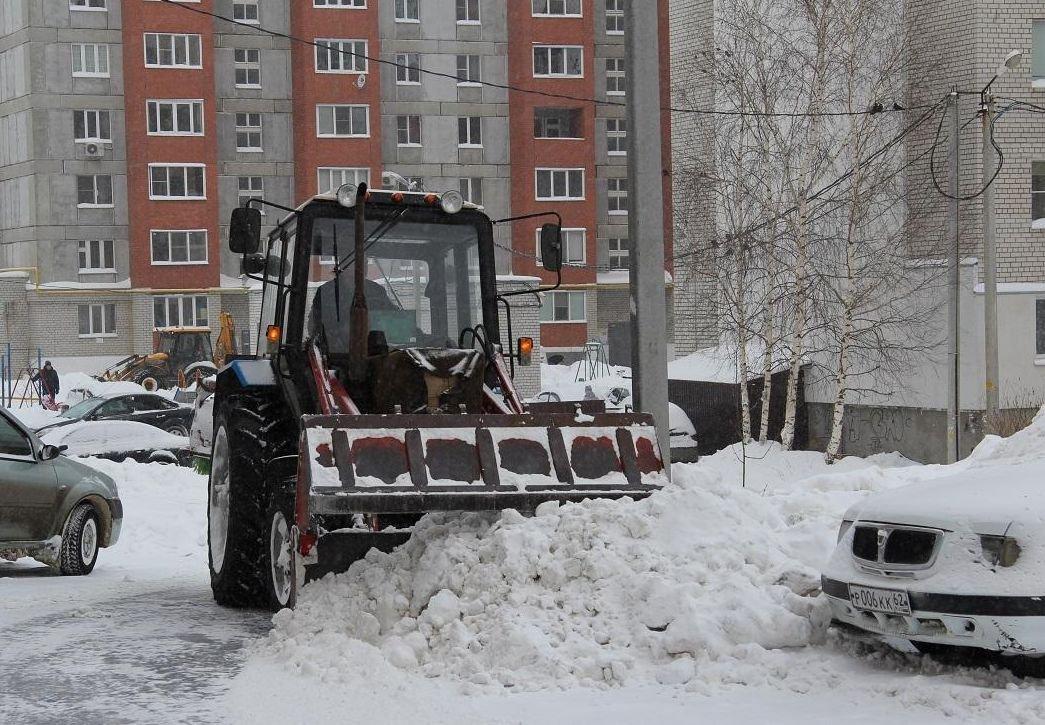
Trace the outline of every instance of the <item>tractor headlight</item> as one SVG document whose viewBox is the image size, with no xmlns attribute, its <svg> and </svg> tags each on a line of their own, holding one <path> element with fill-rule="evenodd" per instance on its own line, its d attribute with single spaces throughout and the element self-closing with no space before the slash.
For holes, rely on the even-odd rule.
<svg viewBox="0 0 1045 725">
<path fill-rule="evenodd" d="M 1018 542 L 1013 538 L 1006 536 L 980 535 L 983 558 L 990 564 L 1009 568 L 1015 564 L 1021 552 Z"/>
<path fill-rule="evenodd" d="M 338 203 L 345 208 L 352 208 L 355 206 L 357 194 L 357 187 L 352 184 L 343 184 L 338 189 L 336 194 Z"/>
<path fill-rule="evenodd" d="M 444 192 L 440 196 L 440 205 L 444 212 L 451 214 L 457 214 L 463 207 L 464 199 L 460 192 L 453 190 Z"/>
<path fill-rule="evenodd" d="M 843 519 L 840 525 L 837 537 L 837 543 L 841 542 L 847 532 L 853 524 L 853 520 L 847 520 Z"/>
</svg>

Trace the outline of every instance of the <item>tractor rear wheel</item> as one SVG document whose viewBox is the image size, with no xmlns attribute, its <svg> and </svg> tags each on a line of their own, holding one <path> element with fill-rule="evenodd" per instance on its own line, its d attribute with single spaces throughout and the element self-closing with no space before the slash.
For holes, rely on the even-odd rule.
<svg viewBox="0 0 1045 725">
<path fill-rule="evenodd" d="M 216 601 L 221 605 L 236 607 L 272 607 L 269 561 L 270 523 L 267 517 L 279 482 L 269 481 L 268 463 L 274 458 L 293 454 L 296 436 L 280 405 L 272 401 L 249 396 L 232 396 L 215 415 L 215 432 L 209 481 L 208 534 L 211 586 Z"/>
</svg>

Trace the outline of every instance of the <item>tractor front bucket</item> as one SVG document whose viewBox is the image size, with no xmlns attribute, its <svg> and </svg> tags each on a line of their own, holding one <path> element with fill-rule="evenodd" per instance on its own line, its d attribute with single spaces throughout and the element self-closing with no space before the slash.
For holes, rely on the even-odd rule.
<svg viewBox="0 0 1045 725">
<path fill-rule="evenodd" d="M 494 510 L 513 508 L 529 512 L 545 501 L 577 501 L 587 498 L 643 498 L 666 483 L 663 461 L 651 415 L 608 413 L 590 415 L 576 414 L 342 415 L 305 417 L 300 446 L 298 493 L 298 525 L 305 528 L 307 515 L 420 513 L 444 510 Z"/>
</svg>

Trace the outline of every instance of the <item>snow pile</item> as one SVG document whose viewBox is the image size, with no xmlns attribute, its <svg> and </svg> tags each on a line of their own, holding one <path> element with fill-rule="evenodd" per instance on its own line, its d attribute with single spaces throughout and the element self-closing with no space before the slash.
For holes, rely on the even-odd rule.
<svg viewBox="0 0 1045 725">
<path fill-rule="evenodd" d="M 41 439 L 44 443 L 69 446 L 66 455 L 75 456 L 86 456 L 133 451 L 156 450 L 179 450 L 188 449 L 189 442 L 187 437 L 173 435 L 163 430 L 147 424 L 133 421 L 110 420 L 108 421 L 81 421 L 44 432 Z"/>
<path fill-rule="evenodd" d="M 88 374 L 76 372 L 62 376 L 61 381 L 62 392 L 58 396 L 70 405 L 92 396 L 104 396 L 126 394 L 136 394 L 146 392 L 142 386 L 136 383 L 128 381 L 114 381 L 108 382 L 96 380 Z"/>
<path fill-rule="evenodd" d="M 698 381 L 731 384 L 737 383 L 739 379 L 738 350 L 737 345 L 724 342 L 717 346 L 699 350 L 687 356 L 679 358 L 668 363 L 668 377 L 672 380 Z M 749 371 L 749 379 L 761 378 L 765 346 L 761 340 L 752 340 L 747 345 L 747 356 Z M 775 361 L 773 372 L 784 370 L 786 365 L 780 361 Z"/>
<path fill-rule="evenodd" d="M 586 684 L 685 683 L 709 663 L 767 649 L 802 646 L 819 638 L 829 615 L 818 597 L 819 567 L 830 552 L 841 512 L 859 496 L 853 490 L 872 490 L 888 483 L 877 464 L 848 458 L 829 470 L 818 453 L 783 453 L 777 445 L 756 449 L 745 488 L 737 478 L 739 448 L 726 449 L 694 466 L 675 466 L 675 483 L 646 500 L 616 502 L 600 500 L 562 506 L 544 504 L 531 519 L 517 513 L 434 515 L 422 520 L 410 541 L 390 555 L 374 551 L 344 574 L 328 577 L 303 589 L 296 610 L 279 612 L 265 650 L 294 668 L 327 680 L 359 676 L 344 668 L 346 654 L 368 645 L 379 650 L 390 664 L 428 676 L 448 675 L 479 685 L 496 683 L 525 690 Z"/>
<path fill-rule="evenodd" d="M 969 465 L 975 467 L 991 465 L 1001 462 L 1012 463 L 1035 462 L 1041 460 L 1045 451 L 1045 406 L 1035 416 L 1030 425 L 1006 438 L 988 434 L 977 446 L 967 460 Z"/>
</svg>

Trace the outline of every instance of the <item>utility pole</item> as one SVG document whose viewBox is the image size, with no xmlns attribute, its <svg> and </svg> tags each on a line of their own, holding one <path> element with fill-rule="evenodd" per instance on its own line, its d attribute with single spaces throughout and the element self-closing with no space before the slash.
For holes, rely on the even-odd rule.
<svg viewBox="0 0 1045 725">
<path fill-rule="evenodd" d="M 948 239 L 953 240 L 953 254 L 950 263 L 948 310 L 949 314 L 949 355 L 947 433 L 947 462 L 952 463 L 960 459 L 961 415 L 960 396 L 960 248 L 959 154 L 960 148 L 959 139 L 958 92 L 955 86 L 950 95 L 949 103 L 953 121 L 950 155 L 950 212 L 948 222 Z"/>
<path fill-rule="evenodd" d="M 663 173 L 661 119 L 661 71 L 659 44 L 659 3 L 646 0 L 628 0 L 625 7 L 625 39 L 626 67 L 629 78 L 627 97 L 629 204 L 628 230 L 631 247 L 629 266 L 633 377 L 632 384 L 636 410 L 651 413 L 655 419 L 660 445 L 666 464 L 670 464 L 668 409 L 665 279 Z"/>
<path fill-rule="evenodd" d="M 994 205 L 994 186 L 991 180 L 997 163 L 991 138 L 994 115 L 994 98 L 988 87 L 981 98 L 982 148 L 982 180 L 985 190 L 983 196 L 983 239 L 985 327 L 984 332 L 985 354 L 985 418 L 989 423 L 997 421 L 1000 405 L 996 261 L 996 235 Z"/>
</svg>

